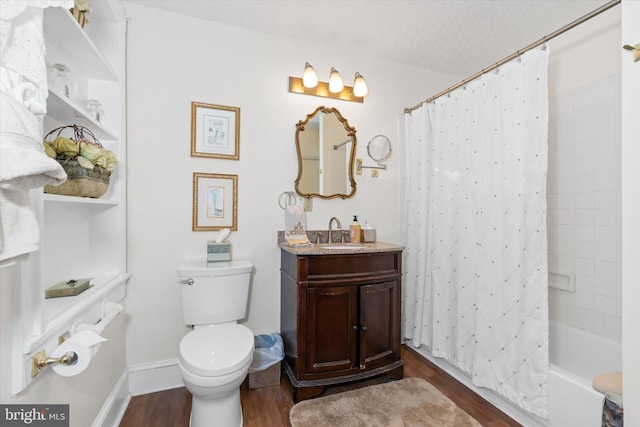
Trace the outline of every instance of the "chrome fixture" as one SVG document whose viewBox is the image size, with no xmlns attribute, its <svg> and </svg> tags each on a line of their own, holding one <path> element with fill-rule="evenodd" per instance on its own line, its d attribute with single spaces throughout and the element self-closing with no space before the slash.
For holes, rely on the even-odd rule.
<svg viewBox="0 0 640 427">
<path fill-rule="evenodd" d="M 335 220 L 336 224 L 337 230 L 340 230 L 341 242 L 345 241 L 344 240 L 344 236 L 343 236 L 341 224 L 338 218 L 334 216 L 330 219 L 328 229 L 328 243 L 332 243 L 332 225 Z"/>
</svg>

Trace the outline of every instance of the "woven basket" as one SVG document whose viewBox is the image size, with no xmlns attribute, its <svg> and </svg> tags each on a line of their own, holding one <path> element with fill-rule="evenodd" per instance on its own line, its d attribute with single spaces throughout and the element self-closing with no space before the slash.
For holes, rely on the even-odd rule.
<svg viewBox="0 0 640 427">
<path fill-rule="evenodd" d="M 263 370 L 248 373 L 249 379 L 249 388 L 251 389 L 267 387 L 279 385 L 280 383 L 281 363 L 277 363 Z"/>
<path fill-rule="evenodd" d="M 83 167 L 72 157 L 59 156 L 56 159 L 66 171 L 67 175 L 67 180 L 62 184 L 57 186 L 45 185 L 44 192 L 50 194 L 64 195 L 80 197 L 98 198 L 105 194 L 108 188 L 110 180 L 110 172 L 98 165 L 94 165 L 93 169 L 88 169 Z M 91 131 L 81 126 L 73 125 L 68 125 L 57 128 L 51 131 L 45 136 L 45 140 L 54 139 L 66 131 L 73 131 L 74 135 L 72 139 L 76 141 L 81 141 L 102 147 L 100 143 Z"/>
<path fill-rule="evenodd" d="M 110 178 L 109 174 L 104 168 L 97 166 L 90 170 L 80 166 L 76 160 L 69 160 L 65 161 L 59 161 L 67 174 L 68 178 L 63 184 L 57 186 L 45 185 L 44 192 L 50 194 L 67 195 L 81 197 L 99 198 L 107 191 Z"/>
</svg>

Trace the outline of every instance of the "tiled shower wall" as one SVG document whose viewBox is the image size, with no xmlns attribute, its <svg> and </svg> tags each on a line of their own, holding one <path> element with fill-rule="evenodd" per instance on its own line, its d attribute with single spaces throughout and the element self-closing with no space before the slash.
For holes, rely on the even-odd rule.
<svg viewBox="0 0 640 427">
<path fill-rule="evenodd" d="M 621 340 L 621 161 L 620 107 L 621 103 L 620 75 L 615 75 L 549 98 L 549 112 L 548 233 L 549 272 L 575 274 L 575 292 L 549 288 L 549 318 L 617 341 Z"/>
</svg>

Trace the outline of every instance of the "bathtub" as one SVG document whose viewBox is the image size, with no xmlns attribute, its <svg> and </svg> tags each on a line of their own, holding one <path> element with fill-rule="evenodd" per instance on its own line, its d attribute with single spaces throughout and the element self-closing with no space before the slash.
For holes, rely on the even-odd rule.
<svg viewBox="0 0 640 427">
<path fill-rule="evenodd" d="M 568 426 L 601 427 L 601 414 L 603 395 L 592 389 L 592 379 L 599 374 L 617 371 L 621 371 L 622 363 L 622 352 L 620 343 L 566 325 L 558 322 L 551 321 L 549 327 L 550 334 L 549 351 L 550 364 L 549 381 L 549 419 L 545 425 L 552 427 Z"/>
<path fill-rule="evenodd" d="M 424 346 L 414 350 L 419 353 L 525 427 L 600 427 L 603 395 L 592 389 L 592 381 L 595 376 L 608 372 L 621 371 L 622 361 L 621 344 L 558 322 L 550 321 L 549 328 L 550 335 L 549 350 L 550 363 L 549 374 L 549 419 L 544 419 L 530 414 L 490 390 L 474 386 L 467 374 L 448 364 L 445 360 L 432 356 L 428 348 Z"/>
</svg>

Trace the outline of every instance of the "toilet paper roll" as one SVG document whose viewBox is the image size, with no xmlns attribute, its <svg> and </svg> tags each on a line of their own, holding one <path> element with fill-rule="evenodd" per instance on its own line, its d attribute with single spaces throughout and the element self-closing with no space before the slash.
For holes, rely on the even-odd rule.
<svg viewBox="0 0 640 427">
<path fill-rule="evenodd" d="M 58 364 L 52 365 L 53 369 L 58 375 L 67 377 L 77 375 L 83 372 L 90 364 L 91 360 L 98 350 L 100 343 L 107 340 L 94 332 L 89 330 L 83 330 L 73 335 L 54 350 L 51 354 L 51 358 L 58 358 L 63 356 L 69 352 L 73 352 L 77 355 L 77 359 L 70 364 Z"/>
</svg>

